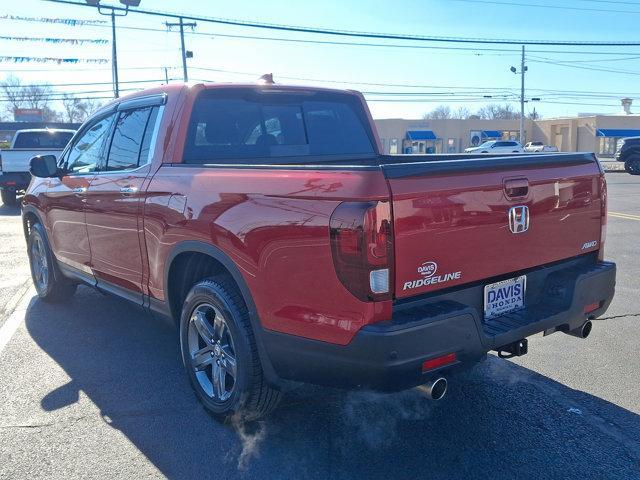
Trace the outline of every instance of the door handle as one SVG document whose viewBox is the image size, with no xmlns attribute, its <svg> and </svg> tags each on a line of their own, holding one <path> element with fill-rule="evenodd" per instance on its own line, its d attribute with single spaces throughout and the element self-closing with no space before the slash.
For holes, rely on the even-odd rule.
<svg viewBox="0 0 640 480">
<path fill-rule="evenodd" d="M 525 178 L 518 178 L 516 179 L 505 179 L 503 182 L 503 186 L 505 194 L 508 198 L 519 198 L 526 197 L 529 192 L 529 181 Z"/>
<path fill-rule="evenodd" d="M 138 188 L 134 186 L 126 186 L 120 188 L 120 192 L 125 195 L 128 195 L 136 193 L 138 190 Z"/>
<path fill-rule="evenodd" d="M 74 194 L 80 195 L 86 193 L 87 189 L 86 187 L 76 187 L 72 190 Z"/>
</svg>

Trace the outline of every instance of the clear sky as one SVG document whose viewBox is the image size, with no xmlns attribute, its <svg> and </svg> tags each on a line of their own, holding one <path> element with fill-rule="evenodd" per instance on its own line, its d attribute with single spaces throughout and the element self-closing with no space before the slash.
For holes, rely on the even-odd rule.
<svg viewBox="0 0 640 480">
<path fill-rule="evenodd" d="M 332 86 L 365 91 L 375 118 L 418 118 L 437 105 L 464 106 L 474 112 L 486 102 L 511 102 L 518 109 L 520 78 L 508 69 L 520 63 L 519 46 L 468 45 L 355 39 L 224 26 L 198 22 L 195 33 L 186 35 L 187 48 L 195 53 L 189 61 L 190 80 L 252 81 L 262 73 L 273 72 L 277 82 Z M 640 40 L 640 2 L 604 0 L 397 0 L 393 1 L 325 0 L 320 2 L 275 0 L 191 0 L 142 0 L 140 7 L 153 10 L 264 22 L 371 32 L 481 38 L 624 41 Z M 546 118 L 587 112 L 620 113 L 620 98 L 626 96 L 636 99 L 634 112 L 640 113 L 640 47 L 529 47 L 527 57 L 527 98 L 540 97 L 541 101 L 526 104 L 528 113 L 534 108 Z M 165 31 L 164 19 L 131 13 L 118 21 L 118 40 L 120 81 L 164 80 L 164 66 L 173 80 L 182 78 L 179 34 Z M 0 61 L 0 78 L 12 73 L 27 82 L 72 83 L 111 81 L 110 65 L 14 64 Z M 0 56 L 30 56 L 110 59 L 111 44 L 77 46 L 0 39 Z M 0 19 L 1 36 L 18 36 L 111 39 L 110 26 L 73 26 Z M 42 0 L 23 0 L 3 3 L 2 14 L 36 17 L 108 20 L 92 8 L 60 5 Z M 317 44 L 231 37 L 245 36 L 328 41 L 466 48 L 470 50 Z M 111 93 L 109 84 L 77 87 L 55 87 L 60 91 L 76 91 L 81 96 L 105 96 Z M 139 88 L 141 84 L 123 83 L 122 88 Z M 419 94 L 414 96 L 394 95 L 402 92 Z M 135 30 L 143 27 L 160 31 Z M 102 2 L 118 4 L 115 0 Z"/>
</svg>

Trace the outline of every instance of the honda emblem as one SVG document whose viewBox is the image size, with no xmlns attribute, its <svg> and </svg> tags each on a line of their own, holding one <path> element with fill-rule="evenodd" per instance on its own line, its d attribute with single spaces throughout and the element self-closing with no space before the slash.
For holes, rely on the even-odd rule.
<svg viewBox="0 0 640 480">
<path fill-rule="evenodd" d="M 508 213 L 509 227 L 511 232 L 515 234 L 523 233 L 527 231 L 529 227 L 529 210 L 527 206 L 516 206 L 509 209 Z"/>
</svg>

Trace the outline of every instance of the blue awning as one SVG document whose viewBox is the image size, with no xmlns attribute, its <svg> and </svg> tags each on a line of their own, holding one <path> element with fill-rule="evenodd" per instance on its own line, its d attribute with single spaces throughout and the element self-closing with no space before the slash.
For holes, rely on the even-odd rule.
<svg viewBox="0 0 640 480">
<path fill-rule="evenodd" d="M 425 140 L 436 140 L 437 138 L 433 131 L 429 130 L 423 130 L 421 131 L 407 131 L 407 139 L 414 141 Z"/>
<path fill-rule="evenodd" d="M 640 136 L 640 129 L 597 129 L 596 136 L 601 137 L 625 137 Z"/>
<path fill-rule="evenodd" d="M 484 130 L 486 131 L 482 131 L 482 134 L 483 138 L 501 138 L 502 136 L 502 132 L 500 131 Z"/>
</svg>

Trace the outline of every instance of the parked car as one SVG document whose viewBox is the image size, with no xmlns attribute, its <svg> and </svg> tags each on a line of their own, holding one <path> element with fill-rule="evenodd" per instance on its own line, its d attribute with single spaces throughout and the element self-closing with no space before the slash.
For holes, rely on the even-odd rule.
<svg viewBox="0 0 640 480">
<path fill-rule="evenodd" d="M 629 137 L 618 140 L 616 147 L 616 153 L 615 157 L 617 161 L 624 162 L 625 171 L 633 175 L 640 175 L 640 137 Z"/>
<path fill-rule="evenodd" d="M 23 200 L 23 218 L 33 281 L 41 300 L 65 301 L 81 282 L 176 320 L 185 371 L 200 402 L 216 416 L 259 415 L 273 409 L 288 381 L 395 391 L 423 384 L 434 400 L 445 395 L 448 377 L 479 362 L 493 349 L 503 356 L 525 355 L 528 335 L 559 332 L 585 338 L 593 327 L 590 320 L 605 313 L 614 295 L 615 265 L 604 260 L 607 183 L 594 154 L 522 155 L 517 163 L 503 156 L 384 155 L 365 98 L 357 92 L 294 86 L 201 84 L 187 87 L 176 83 L 116 100 L 87 120 L 57 160 L 52 154 L 34 158 L 30 167 L 34 178 Z"/>
<path fill-rule="evenodd" d="M 524 152 L 533 152 L 531 153 L 538 152 L 558 152 L 557 146 L 545 145 L 544 142 L 528 142 L 524 147 Z"/>
<path fill-rule="evenodd" d="M 491 140 L 483 143 L 476 147 L 471 147 L 464 149 L 465 153 L 523 153 L 524 149 L 520 143 L 516 141 Z"/>
<path fill-rule="evenodd" d="M 0 152 L 0 191 L 2 200 L 5 205 L 16 205 L 16 193 L 23 190 L 29 185 L 31 177 L 29 173 L 30 159 L 37 155 L 59 155 L 73 135 L 76 130 L 58 129 L 26 129 L 19 130 L 15 133 L 9 148 Z"/>
</svg>

